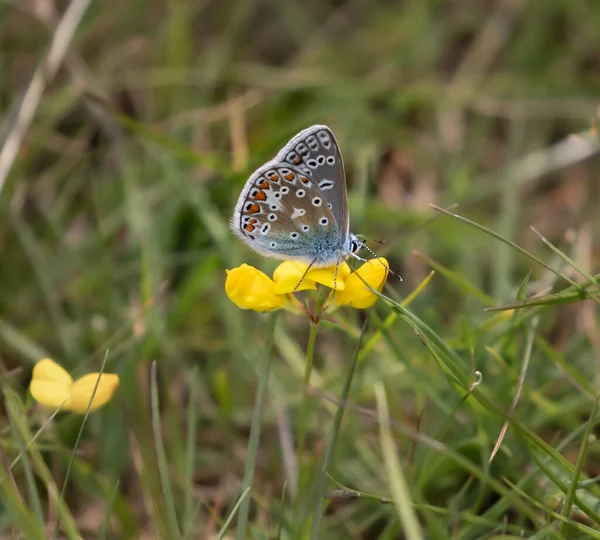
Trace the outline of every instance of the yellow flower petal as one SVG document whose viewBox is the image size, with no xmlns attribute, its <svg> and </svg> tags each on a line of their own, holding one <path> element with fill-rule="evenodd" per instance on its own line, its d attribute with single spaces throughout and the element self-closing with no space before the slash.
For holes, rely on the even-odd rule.
<svg viewBox="0 0 600 540">
<path fill-rule="evenodd" d="M 32 376 L 32 380 L 40 380 L 60 382 L 69 385 L 74 381 L 67 371 L 54 361 L 48 358 L 44 358 L 37 362 L 33 369 Z"/>
<path fill-rule="evenodd" d="M 274 289 L 275 283 L 266 275 L 262 272 L 251 266 L 243 263 L 241 266 L 227 271 L 227 276 L 225 286 L 226 294 L 236 305 L 242 309 L 249 309 L 260 312 L 266 312 L 283 307 L 286 303 L 287 299 L 285 295 L 276 294 Z"/>
<path fill-rule="evenodd" d="M 337 266 L 337 275 L 336 272 L 336 265 L 330 267 L 320 268 L 311 268 L 306 277 L 337 291 L 341 291 L 345 289 L 345 279 L 351 274 L 351 270 L 349 266 L 346 262 L 343 262 Z"/>
<path fill-rule="evenodd" d="M 72 383 L 72 379 L 68 372 L 55 362 L 48 358 L 44 358 L 35 364 L 32 374 L 32 379 L 30 385 L 30 391 L 36 401 L 45 406 L 51 408 L 56 409 L 68 399 Z"/>
<path fill-rule="evenodd" d="M 308 266 L 304 263 L 296 261 L 285 261 L 278 266 L 274 272 L 273 277 L 275 284 L 274 291 L 278 294 L 284 294 L 306 290 L 312 290 L 316 289 L 315 281 L 303 276 Z"/>
<path fill-rule="evenodd" d="M 36 401 L 44 406 L 55 409 L 62 405 L 62 409 L 80 414 L 85 414 L 99 375 L 98 373 L 89 374 L 74 382 L 70 374 L 55 362 L 49 359 L 42 359 L 34 366 L 30 388 L 31 393 Z M 119 383 L 119 378 L 116 374 L 105 374 L 101 376 L 91 409 L 92 411 L 102 406 L 110 400 Z"/>
<path fill-rule="evenodd" d="M 43 380 L 39 380 L 33 379 L 30 384 L 30 391 L 35 400 L 42 405 L 49 408 L 56 409 L 62 404 L 67 402 L 70 395 L 71 383 L 66 384 L 62 382 Z"/>
<path fill-rule="evenodd" d="M 365 263 L 345 280 L 345 290 L 335 292 L 335 303 L 340 306 L 345 305 L 353 307 L 357 309 L 365 309 L 370 307 L 376 302 L 378 298 L 367 286 L 365 282 L 369 284 L 372 288 L 378 291 L 382 290 L 388 275 L 389 264 L 387 260 L 383 258 L 373 259 Z"/>
<path fill-rule="evenodd" d="M 71 388 L 70 399 L 65 405 L 65 409 L 80 414 L 85 414 L 93 395 L 93 400 L 89 411 L 93 411 L 105 405 L 112 397 L 119 385 L 119 377 L 115 374 L 101 373 L 91 373 L 82 377 L 74 382 Z M 93 390 L 98 383 L 95 394 Z"/>
<path fill-rule="evenodd" d="M 338 267 L 336 276 L 336 266 L 321 268 L 312 268 L 306 272 L 309 265 L 305 263 L 296 261 L 284 261 L 275 271 L 273 277 L 276 284 L 275 291 L 279 293 L 288 293 L 297 292 L 303 290 L 311 290 L 316 289 L 316 283 L 322 284 L 330 288 L 334 288 L 339 291 L 344 289 L 344 280 L 351 272 L 350 267 L 343 261 Z"/>
</svg>

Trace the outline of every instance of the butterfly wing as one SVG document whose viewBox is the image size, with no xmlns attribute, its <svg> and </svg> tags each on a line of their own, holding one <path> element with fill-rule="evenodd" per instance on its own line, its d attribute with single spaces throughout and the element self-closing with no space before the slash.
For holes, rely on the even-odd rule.
<svg viewBox="0 0 600 540">
<path fill-rule="evenodd" d="M 345 239 L 328 205 L 315 180 L 290 165 L 273 160 L 259 168 L 248 180 L 238 200 L 231 223 L 233 229 L 244 242 L 259 253 L 272 257 L 309 263 L 316 261 L 316 266 L 328 266 L 337 262 Z"/>
<path fill-rule="evenodd" d="M 345 239 L 349 236 L 349 216 L 345 173 L 341 153 L 336 140 L 331 130 L 326 125 L 314 125 L 298 133 L 278 154 L 274 161 L 284 162 L 289 164 L 314 181 L 329 205 L 332 213 Z"/>
</svg>

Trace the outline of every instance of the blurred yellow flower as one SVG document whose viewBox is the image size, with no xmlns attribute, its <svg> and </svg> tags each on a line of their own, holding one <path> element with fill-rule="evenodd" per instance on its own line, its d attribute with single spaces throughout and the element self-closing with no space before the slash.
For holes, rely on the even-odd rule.
<svg viewBox="0 0 600 540">
<path fill-rule="evenodd" d="M 387 260 L 383 258 L 369 260 L 345 279 L 345 289 L 341 290 L 336 289 L 334 299 L 335 304 L 339 306 L 349 306 L 359 309 L 366 309 L 374 305 L 378 298 L 378 296 L 372 292 L 366 284 L 370 285 L 374 289 L 381 293 L 389 272 L 389 264 Z"/>
<path fill-rule="evenodd" d="M 249 309 L 260 312 L 265 312 L 270 311 L 284 307 L 288 299 L 285 294 L 277 294 L 275 291 L 275 282 L 262 272 L 255 268 L 246 264 L 242 264 L 241 266 L 227 271 L 227 276 L 225 286 L 226 294 L 236 305 L 242 309 Z"/>
<path fill-rule="evenodd" d="M 69 411 L 79 414 L 85 414 L 93 395 L 93 400 L 90 408 L 90 412 L 104 406 L 112 397 L 119 385 L 119 377 L 115 374 L 101 373 L 90 373 L 74 381 L 67 371 L 51 359 L 45 358 L 35 364 L 30 387 L 31 393 L 36 401 L 44 406 L 55 409 L 62 405 L 62 410 Z"/>
<path fill-rule="evenodd" d="M 387 278 L 389 266 L 385 258 L 370 260 L 353 273 L 346 261 L 337 267 L 311 268 L 307 271 L 308 265 L 297 261 L 285 261 L 278 266 L 273 275 L 273 280 L 254 267 L 244 264 L 227 272 L 225 288 L 228 296 L 238 307 L 263 312 L 285 307 L 291 309 L 291 293 L 307 290 L 315 290 L 317 282 L 333 290 L 333 301 L 330 308 L 347 305 L 359 309 L 365 309 L 373 305 L 378 297 L 365 284 L 363 280 L 370 284 L 375 290 L 381 291 Z"/>
</svg>

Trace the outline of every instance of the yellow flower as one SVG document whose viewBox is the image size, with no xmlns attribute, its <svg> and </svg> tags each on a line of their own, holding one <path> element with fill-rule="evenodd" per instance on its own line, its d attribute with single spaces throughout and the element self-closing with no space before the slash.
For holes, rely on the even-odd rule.
<svg viewBox="0 0 600 540">
<path fill-rule="evenodd" d="M 260 312 L 265 312 L 270 311 L 284 307 L 288 300 L 285 294 L 277 294 L 275 290 L 275 282 L 262 272 L 255 268 L 246 264 L 242 264 L 241 266 L 227 271 L 227 276 L 225 286 L 226 294 L 236 305 L 242 309 L 249 309 Z"/>
<path fill-rule="evenodd" d="M 346 305 L 359 309 L 364 309 L 373 305 L 378 298 L 365 284 L 363 280 L 370 284 L 375 290 L 381 291 L 387 277 L 389 267 L 386 259 L 380 258 L 365 263 L 356 272 L 352 272 L 348 264 L 344 262 L 337 266 L 322 268 L 308 268 L 307 264 L 295 261 L 285 261 L 278 266 L 273 275 L 273 280 L 254 267 L 244 264 L 227 272 L 225 287 L 227 296 L 240 308 L 263 312 L 284 308 L 297 313 L 299 304 L 291 293 L 316 289 L 317 282 L 333 290 L 333 302 L 329 304 L 328 312 L 337 307 Z"/>
<path fill-rule="evenodd" d="M 296 261 L 285 261 L 278 266 L 274 273 L 273 278 L 275 282 L 275 291 L 280 294 L 298 292 L 304 290 L 312 290 L 316 289 L 316 283 L 322 284 L 330 288 L 334 288 L 338 290 L 344 290 L 344 281 L 351 271 L 349 266 L 344 262 L 338 266 L 336 276 L 336 267 L 312 268 L 307 272 L 308 264 Z"/>
<path fill-rule="evenodd" d="M 46 358 L 39 361 L 34 367 L 30 390 L 35 400 L 44 406 L 55 409 L 62 405 L 62 410 L 70 411 L 79 414 L 85 414 L 93 395 L 93 400 L 89 411 L 93 411 L 103 406 L 111 399 L 119 384 L 119 378 L 117 374 L 99 373 L 90 373 L 74 381 L 68 372 L 51 359 Z"/>
<path fill-rule="evenodd" d="M 374 289 L 381 292 L 387 278 L 389 268 L 389 264 L 387 260 L 383 258 L 369 260 L 345 279 L 345 289 L 336 289 L 334 297 L 334 303 L 338 306 L 350 306 L 357 309 L 365 309 L 370 307 L 377 301 L 378 296 L 373 293 L 366 284 L 367 283 Z"/>
<path fill-rule="evenodd" d="M 303 263 L 295 261 L 285 261 L 277 267 L 273 275 L 273 279 L 275 283 L 274 289 L 277 294 L 284 294 L 306 290 L 312 290 L 316 289 L 316 282 L 312 279 L 308 279 L 308 275 L 303 278 L 307 265 Z"/>
</svg>

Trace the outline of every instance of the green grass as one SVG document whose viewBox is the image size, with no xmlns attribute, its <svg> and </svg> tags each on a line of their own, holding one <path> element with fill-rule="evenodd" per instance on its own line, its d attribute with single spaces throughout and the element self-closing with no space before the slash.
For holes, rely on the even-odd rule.
<svg viewBox="0 0 600 540">
<path fill-rule="evenodd" d="M 0 419 L 0 536 L 47 538 L 58 528 L 64 538 L 275 538 L 480 540 L 489 538 L 600 539 L 600 503 L 597 393 L 600 350 L 600 187 L 595 126 L 600 88 L 600 5 L 592 1 L 482 1 L 206 2 L 92 2 L 69 44 L 67 61 L 46 87 L 0 190 L 0 379 L 4 404 Z M 387 243 L 372 246 L 405 280 L 390 279 L 378 303 L 365 313 L 345 308 L 323 318 L 313 334 L 309 318 L 281 312 L 274 328 L 266 315 L 239 310 L 224 294 L 225 269 L 247 262 L 270 274 L 276 264 L 248 251 L 228 230 L 228 221 L 243 181 L 297 131 L 315 122 L 333 128 L 345 158 L 353 231 Z M 15 130 L 14 118 L 31 77 L 50 46 L 59 16 L 3 1 L 0 5 L 0 149 Z M 99 369 L 120 375 L 119 391 L 108 405 L 85 418 L 39 409 L 27 391 L 33 364 L 43 356 L 53 357 L 75 377 Z"/>
</svg>

